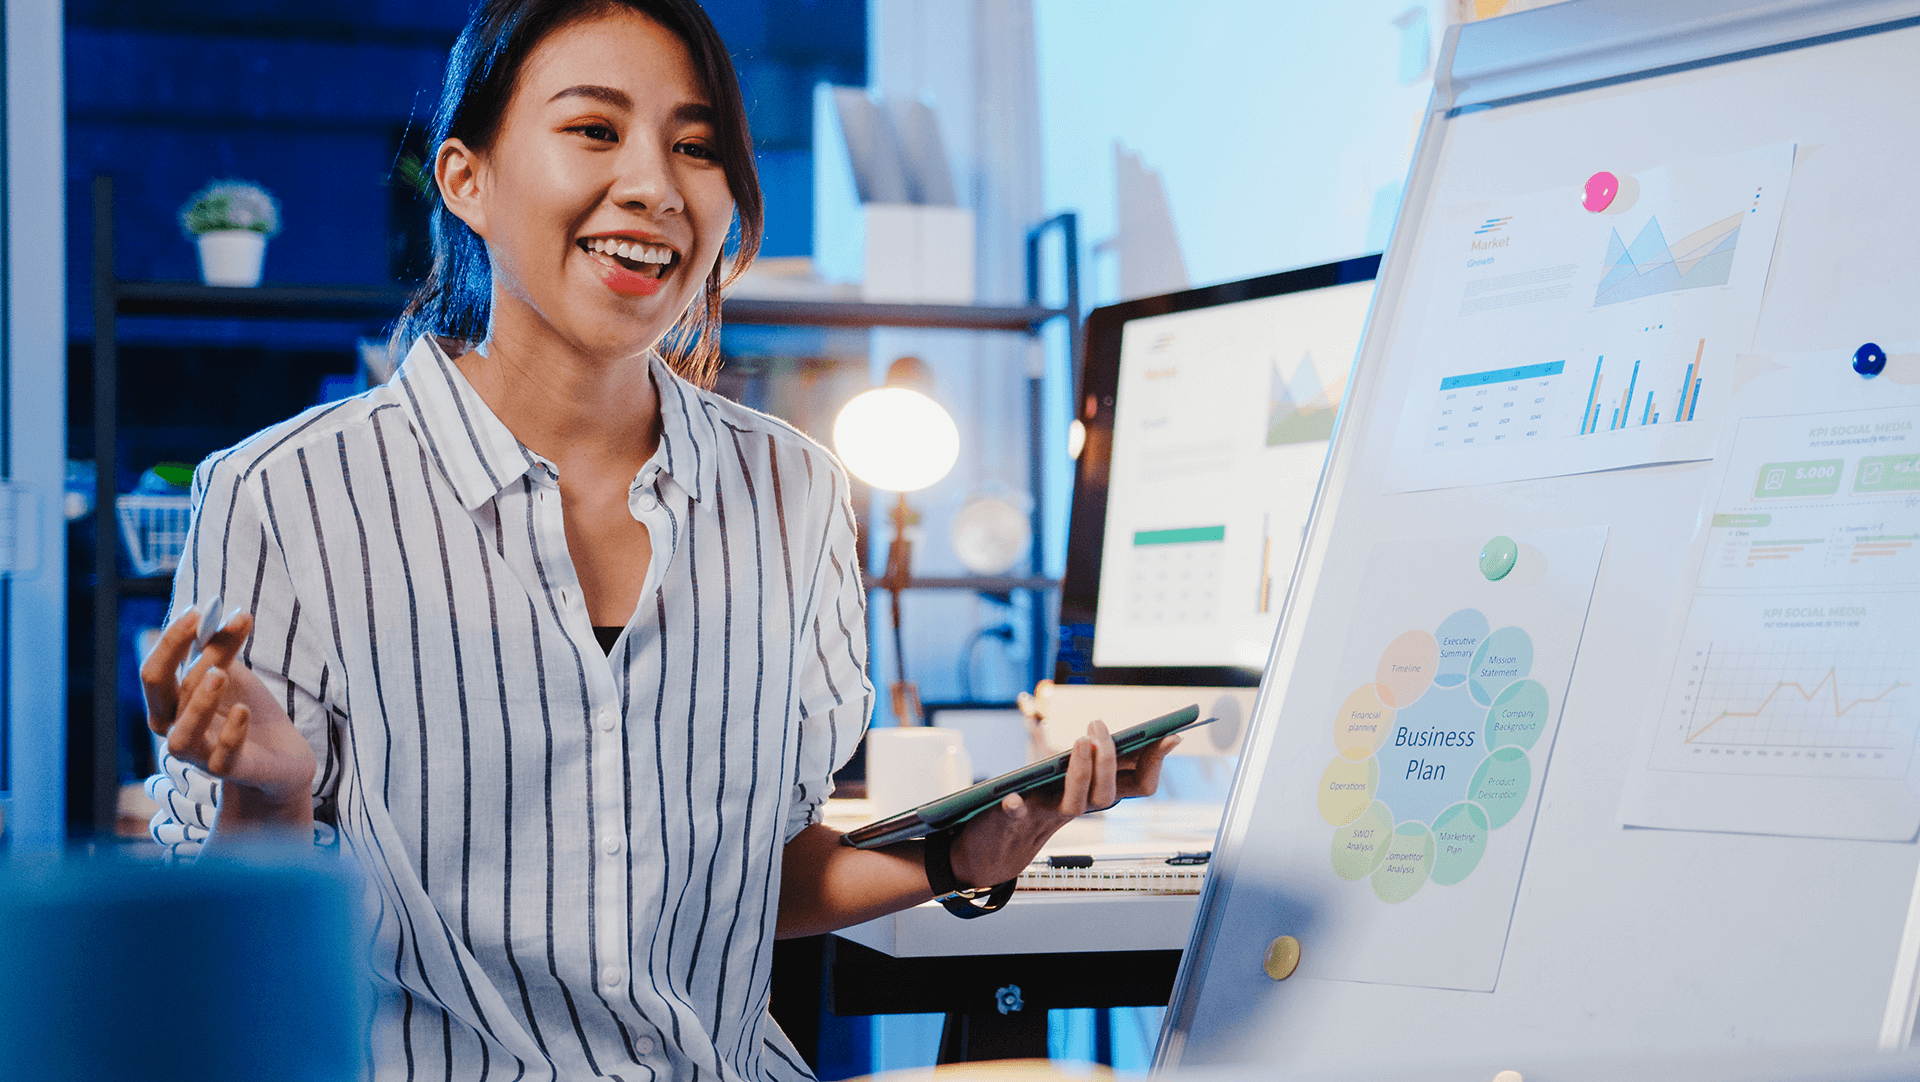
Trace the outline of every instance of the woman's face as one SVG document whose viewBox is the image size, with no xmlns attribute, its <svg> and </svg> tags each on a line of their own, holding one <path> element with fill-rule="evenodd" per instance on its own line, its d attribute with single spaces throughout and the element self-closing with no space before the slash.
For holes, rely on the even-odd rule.
<svg viewBox="0 0 1920 1082">
<path fill-rule="evenodd" d="M 585 352 L 622 357 L 647 349 L 670 327 L 699 292 L 721 249 L 732 219 L 733 200 L 718 157 L 711 102 L 681 39 L 649 18 L 622 8 L 614 13 L 572 23 L 549 34 L 528 56 L 492 146 L 472 156 L 471 183 L 462 199 L 462 176 L 442 150 L 442 182 L 450 206 L 486 241 L 494 276 L 494 338 L 516 333 L 513 320 L 540 321 Z"/>
</svg>

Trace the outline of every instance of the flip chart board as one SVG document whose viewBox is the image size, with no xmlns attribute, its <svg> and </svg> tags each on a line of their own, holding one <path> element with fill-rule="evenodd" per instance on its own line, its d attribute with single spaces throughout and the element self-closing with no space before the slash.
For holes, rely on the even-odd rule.
<svg viewBox="0 0 1920 1082">
<path fill-rule="evenodd" d="M 1492 1072 L 1596 1056 L 1904 1045 L 1912 1031 L 1919 919 L 1912 917 L 1920 820 L 1920 346 L 1920 1 L 1728 4 L 1725 0 L 1577 0 L 1452 31 L 1376 298 L 1158 1054 L 1162 1066 L 1236 1065 L 1332 1072 L 1471 1065 Z"/>
</svg>

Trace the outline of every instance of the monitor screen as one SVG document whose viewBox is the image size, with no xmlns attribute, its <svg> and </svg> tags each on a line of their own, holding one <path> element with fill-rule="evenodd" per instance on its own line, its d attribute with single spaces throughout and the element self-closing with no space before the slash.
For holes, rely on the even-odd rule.
<svg viewBox="0 0 1920 1082">
<path fill-rule="evenodd" d="M 1269 651 L 1369 307 L 1378 256 L 1098 308 L 1089 318 L 1080 418 L 1088 431 L 1077 471 L 1062 608 L 1063 627 L 1092 631 L 1090 648 L 1063 652 L 1057 677 L 1102 683 L 1256 685 Z"/>
</svg>

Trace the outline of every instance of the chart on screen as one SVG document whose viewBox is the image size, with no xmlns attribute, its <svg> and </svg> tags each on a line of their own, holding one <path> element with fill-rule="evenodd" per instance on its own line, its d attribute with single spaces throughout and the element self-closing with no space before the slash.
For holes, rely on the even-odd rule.
<svg viewBox="0 0 1920 1082">
<path fill-rule="evenodd" d="M 1355 283 L 1130 319 L 1122 335 L 1095 633 L 1094 662 L 1101 666 L 1230 665 L 1254 669 L 1264 663 L 1304 530 L 1372 293 L 1371 282 Z"/>
</svg>

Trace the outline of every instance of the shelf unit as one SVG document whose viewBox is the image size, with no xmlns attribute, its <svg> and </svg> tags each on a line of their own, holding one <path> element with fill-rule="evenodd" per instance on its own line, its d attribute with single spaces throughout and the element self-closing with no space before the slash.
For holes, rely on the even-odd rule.
<svg viewBox="0 0 1920 1082">
<path fill-rule="evenodd" d="M 112 178 L 96 175 L 93 187 L 93 411 L 96 465 L 92 717 L 86 736 L 92 751 L 92 776 L 68 781 L 87 785 L 93 830 L 110 832 L 116 816 L 118 730 L 119 602 L 122 597 L 169 597 L 172 575 L 133 579 L 119 574 L 117 518 L 118 388 L 117 321 L 122 316 L 301 320 L 384 326 L 397 316 L 412 291 L 402 285 L 354 286 L 269 284 L 250 289 L 207 286 L 191 282 L 123 280 L 115 276 Z M 1009 332 L 1035 336 L 1056 318 L 1067 321 L 1072 372 L 1079 373 L 1080 329 L 1076 226 L 1073 214 L 1063 214 L 1037 225 L 1027 236 L 1028 304 L 1016 306 L 972 306 L 730 298 L 723 302 L 723 321 L 728 324 L 849 328 L 914 328 Z M 1040 377 L 1028 374 L 1029 483 L 1034 501 L 1028 575 L 915 578 L 909 588 L 970 590 L 983 593 L 1032 592 L 1033 680 L 1043 677 L 1051 663 L 1043 648 L 1047 623 L 1041 597 L 1059 584 L 1043 575 L 1043 409 Z M 1040 253 L 1046 234 L 1059 231 L 1065 250 L 1066 306 L 1054 309 L 1040 304 Z M 81 738 L 69 721 L 69 739 Z"/>
</svg>

